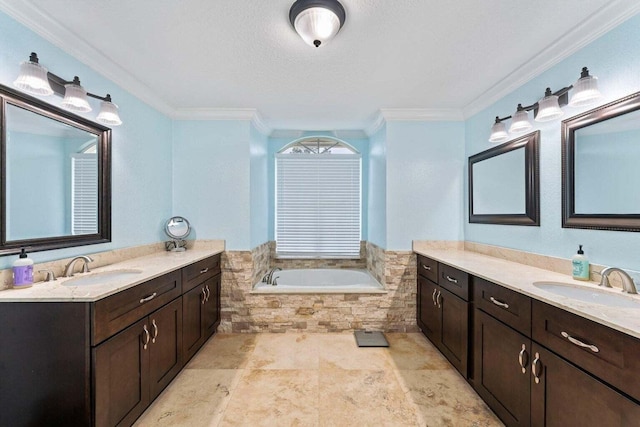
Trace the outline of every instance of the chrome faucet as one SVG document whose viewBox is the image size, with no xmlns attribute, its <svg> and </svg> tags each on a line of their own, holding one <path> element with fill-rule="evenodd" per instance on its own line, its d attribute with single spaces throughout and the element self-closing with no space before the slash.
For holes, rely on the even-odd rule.
<svg viewBox="0 0 640 427">
<path fill-rule="evenodd" d="M 263 283 L 272 284 L 273 284 L 273 275 L 275 272 L 276 271 L 283 270 L 279 267 L 274 267 L 267 273 L 263 276 L 262 281 Z"/>
<path fill-rule="evenodd" d="M 72 277 L 74 274 L 73 270 L 76 262 L 79 261 L 83 261 L 83 267 L 82 272 L 85 273 L 91 272 L 89 268 L 88 263 L 93 262 L 92 258 L 88 256 L 77 256 L 70 261 L 67 265 L 64 270 L 63 277 Z"/>
<path fill-rule="evenodd" d="M 623 291 L 632 294 L 637 294 L 637 290 L 633 279 L 627 272 L 619 268 L 615 267 L 608 267 L 603 269 L 600 273 L 602 277 L 599 286 L 610 287 L 609 278 L 610 273 L 614 272 L 618 272 L 622 278 Z"/>
</svg>

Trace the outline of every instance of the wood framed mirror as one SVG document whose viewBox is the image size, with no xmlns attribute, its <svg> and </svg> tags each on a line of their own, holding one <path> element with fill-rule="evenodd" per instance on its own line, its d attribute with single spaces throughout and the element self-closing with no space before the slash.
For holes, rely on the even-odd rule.
<svg viewBox="0 0 640 427">
<path fill-rule="evenodd" d="M 637 187 L 640 181 L 640 92 L 638 92 L 563 121 L 562 128 L 562 227 L 640 232 L 640 198 Z"/>
<path fill-rule="evenodd" d="M 23 246 L 30 252 L 109 242 L 111 238 L 111 168 L 110 163 L 111 129 L 8 87 L 0 85 L 0 162 L 2 170 L 0 176 L 0 256 L 18 253 Z"/>
<path fill-rule="evenodd" d="M 540 226 L 539 199 L 539 130 L 469 157 L 468 162 L 469 190 L 469 223 Z"/>
</svg>

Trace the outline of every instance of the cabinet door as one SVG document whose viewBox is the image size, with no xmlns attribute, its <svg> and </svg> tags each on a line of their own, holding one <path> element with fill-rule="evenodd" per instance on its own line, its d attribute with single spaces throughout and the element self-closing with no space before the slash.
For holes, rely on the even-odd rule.
<svg viewBox="0 0 640 427">
<path fill-rule="evenodd" d="M 204 283 L 205 289 L 207 296 L 204 306 L 203 324 L 205 340 L 215 333 L 216 329 L 220 322 L 220 299 L 221 275 L 218 274 Z"/>
<path fill-rule="evenodd" d="M 150 350 L 149 355 L 149 375 L 150 399 L 154 400 L 182 368 L 182 300 L 178 298 L 150 315 L 148 319 L 151 337 L 151 341 L 148 346 Z"/>
<path fill-rule="evenodd" d="M 501 419 L 507 426 L 530 426 L 530 366 L 531 340 L 480 310 L 474 309 L 474 387 L 478 393 L 489 406 Z"/>
<path fill-rule="evenodd" d="M 640 419 L 640 406 L 608 386 L 561 358 L 540 346 L 533 343 L 533 357 L 532 370 L 535 366 L 531 383 L 531 421 L 533 426 L 560 427 L 571 426 L 592 427 L 637 426 Z"/>
<path fill-rule="evenodd" d="M 183 341 L 182 346 L 184 363 L 188 362 L 204 342 L 205 339 L 202 326 L 204 310 L 203 306 L 206 298 L 206 292 L 203 286 L 197 286 L 184 294 L 182 299 L 183 309 L 183 323 L 182 327 L 183 333 Z"/>
<path fill-rule="evenodd" d="M 429 280 L 421 276 L 418 276 L 418 285 L 420 288 L 420 301 L 418 302 L 420 309 L 419 325 L 426 336 L 438 347 L 440 346 L 441 330 L 441 313 L 435 302 L 435 300 L 438 290 L 438 286 Z"/>
<path fill-rule="evenodd" d="M 148 371 L 149 345 L 145 347 L 142 343 L 151 336 L 146 333 L 149 329 L 146 319 L 141 320 L 104 342 L 93 350 L 94 368 L 95 425 L 99 427 L 106 426 L 131 425 L 147 406 L 149 402 Z"/>
<path fill-rule="evenodd" d="M 436 297 L 437 307 L 440 309 L 442 318 L 441 335 L 441 343 L 440 350 L 464 377 L 468 378 L 467 365 L 468 358 L 469 322 L 468 303 L 441 287 Z"/>
</svg>

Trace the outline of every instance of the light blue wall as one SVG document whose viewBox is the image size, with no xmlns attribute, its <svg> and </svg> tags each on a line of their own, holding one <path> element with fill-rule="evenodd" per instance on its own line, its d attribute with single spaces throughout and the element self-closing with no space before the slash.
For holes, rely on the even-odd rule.
<svg viewBox="0 0 640 427">
<path fill-rule="evenodd" d="M 251 167 L 250 152 L 251 125 L 249 121 L 175 121 L 173 132 L 173 214 L 187 217 L 193 228 L 193 234 L 189 238 L 208 239 L 225 239 L 227 250 L 249 250 L 251 246 L 251 224 L 250 211 L 251 207 L 250 188 Z M 166 172 L 171 176 L 171 169 Z"/>
<path fill-rule="evenodd" d="M 268 175 L 268 208 L 269 212 L 268 225 L 268 234 L 270 241 L 275 239 L 275 154 L 290 143 L 303 137 L 325 136 L 335 138 L 332 132 L 314 131 L 308 131 L 299 136 L 287 138 L 268 138 L 268 154 L 267 159 Z M 362 157 L 362 222 L 361 226 L 362 230 L 362 240 L 367 240 L 368 236 L 368 199 L 369 195 L 368 191 L 369 185 L 369 138 L 336 138 L 345 142 L 353 147 L 361 153 Z"/>
<path fill-rule="evenodd" d="M 254 248 L 261 244 L 269 241 L 269 199 L 268 151 L 268 138 L 252 126 L 250 134 L 250 200 L 251 204 L 250 209 L 251 223 L 250 248 Z"/>
<path fill-rule="evenodd" d="M 386 186 L 386 125 L 383 125 L 375 134 L 371 135 L 369 143 L 369 151 L 368 195 L 368 204 L 366 205 L 368 213 L 368 240 L 381 248 L 386 248 L 387 242 L 387 214 L 386 195 L 387 191 Z"/>
<path fill-rule="evenodd" d="M 19 64 L 27 58 L 32 51 L 37 52 L 41 63 L 60 76 L 68 78 L 78 75 L 84 85 L 90 92 L 100 94 L 110 93 L 115 103 L 119 105 L 123 125 L 112 129 L 112 243 L 33 253 L 32 257 L 37 263 L 76 255 L 156 242 L 162 238 L 162 225 L 171 212 L 171 163 L 171 120 L 122 89 L 109 80 L 6 15 L 0 12 L 0 83 L 10 87 L 19 73 Z M 0 257 L 0 268 L 9 267 L 14 260 L 14 256 Z M 58 106 L 62 99 L 54 95 L 42 99 Z M 94 111 L 83 115 L 94 120 L 99 104 L 91 101 Z"/>
<path fill-rule="evenodd" d="M 465 219 L 465 240 L 507 247 L 564 258 L 571 257 L 576 251 L 578 244 L 583 244 L 586 254 L 592 262 L 640 270 L 640 233 L 567 229 L 561 227 L 561 124 L 559 120 L 551 122 L 534 124 L 534 129 L 541 130 L 540 164 L 541 226 L 535 227 L 471 224 Z M 548 85 L 554 90 L 573 83 L 578 78 L 581 67 L 587 66 L 593 75 L 598 76 L 600 89 L 604 96 L 601 105 L 640 90 L 640 16 L 635 16 L 486 109 L 466 121 L 466 157 L 489 148 L 491 144 L 487 141 L 490 128 L 496 115 L 504 116 L 512 114 L 518 103 L 529 104 L 539 99 Z M 594 107 L 577 108 L 565 107 L 565 119 Z M 629 194 L 638 194 L 637 182 L 628 181 L 625 191 Z"/>
<path fill-rule="evenodd" d="M 463 122 L 401 122 L 394 121 L 386 123 L 386 217 L 387 239 L 386 250 L 411 250 L 413 240 L 459 240 L 463 238 L 462 228 L 464 187 L 463 183 L 465 162 L 464 157 L 465 126 Z"/>
</svg>

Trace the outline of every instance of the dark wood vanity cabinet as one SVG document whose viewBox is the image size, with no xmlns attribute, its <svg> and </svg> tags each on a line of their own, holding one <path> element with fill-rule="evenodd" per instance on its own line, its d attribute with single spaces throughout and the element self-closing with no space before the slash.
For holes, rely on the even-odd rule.
<svg viewBox="0 0 640 427">
<path fill-rule="evenodd" d="M 447 358 L 458 371 L 466 378 L 468 373 L 469 312 L 468 295 L 468 283 L 467 274 L 463 272 L 444 265 L 425 257 L 419 256 L 418 263 L 417 322 L 422 331 Z M 439 284 L 434 283 L 431 279 L 439 277 Z"/>
</svg>

